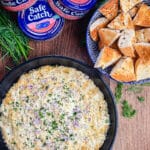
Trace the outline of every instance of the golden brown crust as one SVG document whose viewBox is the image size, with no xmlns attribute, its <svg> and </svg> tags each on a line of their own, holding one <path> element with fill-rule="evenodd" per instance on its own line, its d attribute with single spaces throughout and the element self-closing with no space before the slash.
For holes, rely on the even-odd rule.
<svg viewBox="0 0 150 150">
<path fill-rule="evenodd" d="M 136 25 L 146 27 L 150 27 L 150 7 L 148 5 L 144 4 L 142 4 L 138 12 L 133 21 L 134 25 Z"/>
<path fill-rule="evenodd" d="M 81 150 L 89 150 L 87 146 L 85 145 L 81 147 Z"/>
<path fill-rule="evenodd" d="M 150 58 L 150 44 L 148 43 L 136 43 L 135 42 L 134 47 L 136 51 L 139 56 L 139 57 L 143 58 L 148 59 Z"/>
<path fill-rule="evenodd" d="M 109 47 L 104 47 L 100 53 L 100 55 L 97 59 L 96 63 L 95 64 L 95 68 L 102 67 L 104 69 L 109 66 L 113 64 L 118 61 L 121 57 L 121 55 L 119 51 L 111 48 Z"/>
<path fill-rule="evenodd" d="M 106 28 L 103 28 L 99 30 L 98 33 L 100 38 L 101 44 L 102 47 L 107 46 L 109 46 L 113 44 L 119 37 L 121 35 L 119 30 L 114 30 Z"/>
<path fill-rule="evenodd" d="M 104 47 L 101 41 L 99 41 L 98 44 L 99 51 L 100 50 Z"/>
<path fill-rule="evenodd" d="M 142 42 L 146 42 L 146 43 L 150 42 L 150 28 L 147 28 L 145 29 L 138 30 L 135 32 L 136 36 L 136 42 L 138 43 Z"/>
<path fill-rule="evenodd" d="M 112 48 L 118 50 L 119 50 L 118 46 L 117 42 L 118 44 L 118 40 L 112 44 L 111 47 Z"/>
<path fill-rule="evenodd" d="M 124 14 L 126 13 L 120 13 L 115 19 L 111 21 L 108 25 L 109 28 L 118 30 L 129 29 L 134 29 L 133 21 L 132 20 L 129 14 L 129 13 Z"/>
<path fill-rule="evenodd" d="M 126 82 L 135 81 L 136 79 L 135 73 L 134 70 L 134 60 L 132 58 L 128 57 L 125 57 L 123 58 L 116 64 L 112 70 L 110 75 L 112 75 L 110 76 L 118 81 Z"/>
<path fill-rule="evenodd" d="M 90 32 L 90 35 L 93 41 L 98 41 L 98 33 L 97 29 L 94 29 L 94 30 Z"/>
<path fill-rule="evenodd" d="M 11 95 L 10 93 L 7 93 L 6 96 L 4 103 L 6 105 L 10 104 L 12 102 Z"/>
<path fill-rule="evenodd" d="M 137 81 L 140 80 L 148 78 L 150 78 L 150 60 L 148 59 L 143 58 L 139 58 L 139 60 L 138 58 L 135 64 L 135 68 L 136 76 Z"/>
<path fill-rule="evenodd" d="M 134 48 L 132 47 L 123 47 L 125 48 L 120 48 L 120 50 L 125 56 L 132 57 L 136 57 Z"/>
<path fill-rule="evenodd" d="M 130 11 L 129 9 L 129 13 L 131 17 L 131 18 L 135 17 L 135 16 L 137 13 L 139 8 L 137 6 L 133 7 Z"/>
<path fill-rule="evenodd" d="M 117 16 L 118 12 L 119 0 L 110 0 L 107 2 L 99 9 L 100 13 L 101 13 L 109 20 L 111 20 Z"/>
<path fill-rule="evenodd" d="M 99 22 L 97 19 L 90 27 L 90 35 L 93 41 L 98 41 L 99 37 L 98 36 L 98 30 L 105 27 L 107 25 L 108 21 L 106 18 L 102 17 L 103 18 L 99 18 Z M 97 24 L 96 22 L 97 20 Z M 95 22 L 95 26 L 94 24 Z M 95 27 L 92 27 L 93 26 Z"/>
</svg>

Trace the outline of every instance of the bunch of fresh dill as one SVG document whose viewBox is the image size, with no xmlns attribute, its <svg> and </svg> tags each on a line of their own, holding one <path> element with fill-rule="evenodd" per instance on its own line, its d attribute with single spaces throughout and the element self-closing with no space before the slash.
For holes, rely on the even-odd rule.
<svg viewBox="0 0 150 150">
<path fill-rule="evenodd" d="M 11 57 L 14 63 L 16 64 L 20 63 L 20 62 L 23 57 L 26 61 L 27 59 L 30 48 L 28 44 L 29 44 L 29 40 L 28 39 L 22 32 L 18 27 L 16 23 L 12 18 L 8 12 L 2 9 L 0 9 L 0 49 L 2 53 L 2 57 L 1 60 L 5 58 L 7 56 Z"/>
</svg>

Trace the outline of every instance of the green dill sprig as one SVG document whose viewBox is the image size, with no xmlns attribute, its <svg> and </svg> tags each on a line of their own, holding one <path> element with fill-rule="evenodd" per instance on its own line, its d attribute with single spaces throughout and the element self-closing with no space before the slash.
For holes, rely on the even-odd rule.
<svg viewBox="0 0 150 150">
<path fill-rule="evenodd" d="M 11 57 L 14 63 L 18 64 L 23 57 L 26 61 L 28 58 L 29 51 L 31 48 L 27 45 L 29 44 L 29 40 L 18 27 L 17 25 L 12 19 L 9 13 L 2 9 L 0 9 L 0 49 L 3 55 L 1 59 L 2 60 L 7 56 Z"/>
<path fill-rule="evenodd" d="M 145 98 L 141 96 L 138 96 L 137 98 L 139 102 L 144 102 Z"/>
<path fill-rule="evenodd" d="M 124 83 L 118 83 L 115 89 L 115 94 L 116 102 L 118 103 L 120 100 L 122 96 L 123 84 Z"/>
<path fill-rule="evenodd" d="M 129 104 L 128 101 L 124 100 L 122 103 L 122 115 L 127 118 L 133 118 L 131 117 L 135 116 L 136 112 L 136 110 L 131 107 L 133 106 Z"/>
</svg>

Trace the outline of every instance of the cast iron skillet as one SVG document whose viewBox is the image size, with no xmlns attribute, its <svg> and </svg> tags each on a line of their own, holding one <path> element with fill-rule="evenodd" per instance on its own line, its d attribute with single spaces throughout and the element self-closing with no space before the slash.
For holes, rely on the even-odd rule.
<svg viewBox="0 0 150 150">
<path fill-rule="evenodd" d="M 79 61 L 75 60 L 74 59 L 60 56 L 43 56 L 45 57 L 41 57 L 33 59 L 22 64 L 15 68 L 9 73 L 5 76 L 5 77 L 0 83 L 0 105 L 2 102 L 2 100 L 7 92 L 14 83 L 17 82 L 18 78 L 23 74 L 33 69 L 35 69 L 41 66 L 48 65 L 61 65 L 75 68 L 81 71 L 89 76 L 99 88 L 103 93 L 106 101 L 108 105 L 108 107 L 110 118 L 110 127 L 108 131 L 106 139 L 101 149 L 99 150 L 110 150 L 112 146 L 116 135 L 117 127 L 117 114 L 113 96 L 110 90 L 106 84 L 101 77 L 98 71 L 87 65 Z M 2 134 L 0 132 L 0 150 L 8 150 L 8 149 L 2 138 Z"/>
</svg>

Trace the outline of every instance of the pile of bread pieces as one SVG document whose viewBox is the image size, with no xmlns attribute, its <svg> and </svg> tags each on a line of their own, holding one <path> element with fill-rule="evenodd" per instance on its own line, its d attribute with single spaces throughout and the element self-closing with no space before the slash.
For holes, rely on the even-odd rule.
<svg viewBox="0 0 150 150">
<path fill-rule="evenodd" d="M 103 5 L 103 6 L 99 8 L 99 12 L 103 15 L 93 22 L 90 27 L 90 35 L 93 41 L 98 42 L 98 45 L 100 52 L 94 67 L 99 68 L 105 69 L 110 66 L 112 66 L 112 69 L 110 73 L 111 77 L 118 81 L 124 82 L 137 81 L 145 79 L 150 78 L 150 6 L 142 2 L 142 0 L 110 0 Z"/>
</svg>

